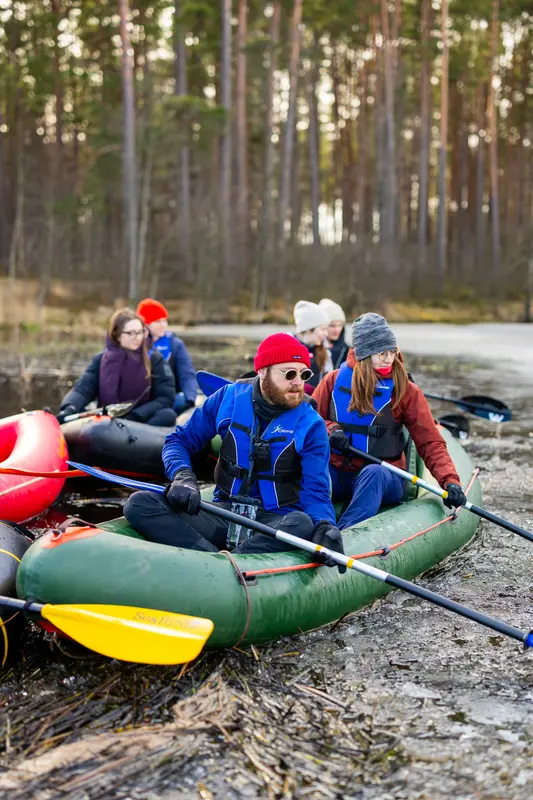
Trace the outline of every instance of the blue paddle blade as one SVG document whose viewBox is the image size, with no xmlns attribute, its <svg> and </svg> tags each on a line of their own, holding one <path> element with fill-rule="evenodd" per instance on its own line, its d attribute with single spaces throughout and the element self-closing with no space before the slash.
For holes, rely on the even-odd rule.
<svg viewBox="0 0 533 800">
<path fill-rule="evenodd" d="M 200 369 L 196 374 L 198 384 L 202 392 L 208 397 L 213 394 L 221 388 L 231 383 L 231 381 L 212 373 Z"/>
<path fill-rule="evenodd" d="M 99 468 L 85 465 L 74 461 L 66 461 L 70 466 L 94 477 L 128 488 L 139 490 L 145 490 L 154 492 L 160 494 L 164 494 L 165 487 L 160 485 L 133 479 L 107 472 Z"/>
</svg>

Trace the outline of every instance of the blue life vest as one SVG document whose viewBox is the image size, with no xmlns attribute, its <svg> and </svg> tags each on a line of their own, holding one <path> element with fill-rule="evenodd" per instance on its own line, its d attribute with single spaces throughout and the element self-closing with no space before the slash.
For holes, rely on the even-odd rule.
<svg viewBox="0 0 533 800">
<path fill-rule="evenodd" d="M 401 456 L 406 444 L 406 438 L 403 432 L 403 425 L 397 422 L 392 413 L 392 398 L 395 382 L 390 378 L 380 378 L 376 386 L 374 401 L 375 414 L 361 414 L 356 411 L 347 411 L 351 398 L 351 389 L 353 369 L 345 363 L 340 369 L 336 378 L 331 398 L 329 419 L 338 422 L 346 434 L 350 437 L 351 445 L 378 458 L 396 461 Z"/>
<path fill-rule="evenodd" d="M 223 439 L 215 472 L 215 482 L 230 497 L 247 494 L 252 484 L 257 482 L 263 506 L 268 512 L 292 505 L 299 506 L 301 474 L 301 454 L 307 433 L 317 420 L 317 414 L 308 403 L 302 402 L 300 406 L 281 414 L 270 422 L 260 436 L 252 399 L 253 386 L 249 383 L 236 383 L 228 389 L 218 411 L 216 423 L 218 433 L 226 426 L 229 418 L 229 427 Z"/>
<path fill-rule="evenodd" d="M 159 351 L 165 360 L 165 361 L 169 361 L 172 355 L 172 335 L 167 333 L 161 337 L 154 343 L 149 351 L 150 356 L 155 350 Z"/>
</svg>

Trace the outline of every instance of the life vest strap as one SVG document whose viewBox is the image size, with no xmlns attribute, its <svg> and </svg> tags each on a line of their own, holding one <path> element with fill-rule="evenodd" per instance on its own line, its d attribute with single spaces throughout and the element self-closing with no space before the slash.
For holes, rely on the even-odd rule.
<svg viewBox="0 0 533 800">
<path fill-rule="evenodd" d="M 243 468 L 239 467 L 236 463 L 222 457 L 220 457 L 219 460 L 222 468 L 230 477 L 245 481 L 248 477 L 248 472 Z M 259 480 L 272 482 L 277 481 L 283 483 L 290 483 L 294 481 L 294 474 L 288 473 L 285 475 L 279 473 L 275 478 L 273 475 L 265 475 L 253 471 L 250 476 L 250 482 L 259 481 Z"/>
<path fill-rule="evenodd" d="M 251 432 L 251 428 L 248 426 L 243 425 L 237 421 L 233 421 L 230 423 L 230 427 L 233 427 L 244 432 L 249 435 Z"/>
<path fill-rule="evenodd" d="M 240 480 L 244 480 L 248 476 L 248 472 L 243 468 L 239 467 L 236 463 L 230 461 L 222 457 L 219 457 L 219 462 L 221 467 L 230 477 L 239 479 Z"/>
<path fill-rule="evenodd" d="M 344 431 L 348 433 L 358 434 L 380 438 L 387 432 L 387 426 L 373 425 L 367 426 L 348 423 L 339 423 Z"/>
</svg>

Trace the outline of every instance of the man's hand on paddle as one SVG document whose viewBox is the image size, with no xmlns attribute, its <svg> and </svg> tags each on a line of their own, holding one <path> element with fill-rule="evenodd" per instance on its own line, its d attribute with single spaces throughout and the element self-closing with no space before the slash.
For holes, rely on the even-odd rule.
<svg viewBox="0 0 533 800">
<path fill-rule="evenodd" d="M 196 477 L 191 469 L 182 469 L 175 474 L 172 484 L 166 490 L 165 495 L 168 503 L 174 511 L 184 511 L 190 515 L 194 515 L 199 514 L 201 498 L 200 492 Z"/>
<path fill-rule="evenodd" d="M 327 521 L 321 521 L 315 526 L 311 540 L 315 544 L 322 546 L 340 554 L 345 555 L 341 533 L 338 528 Z M 346 572 L 346 566 L 337 564 L 332 558 L 317 552 L 316 560 L 321 562 L 330 567 L 338 566 L 339 572 L 342 574 Z"/>
</svg>

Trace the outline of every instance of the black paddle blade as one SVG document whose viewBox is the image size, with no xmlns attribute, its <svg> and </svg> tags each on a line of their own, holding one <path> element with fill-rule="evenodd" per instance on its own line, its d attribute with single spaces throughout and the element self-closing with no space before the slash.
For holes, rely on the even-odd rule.
<svg viewBox="0 0 533 800">
<path fill-rule="evenodd" d="M 465 416 L 457 414 L 452 414 L 450 415 L 446 415 L 438 419 L 439 424 L 441 425 L 451 432 L 454 437 L 463 441 L 467 439 L 469 435 L 469 421 Z"/>
<path fill-rule="evenodd" d="M 495 423 L 508 422 L 512 417 L 512 410 L 502 402 L 490 397 L 479 395 L 473 395 L 461 398 L 456 401 L 457 406 L 465 411 Z"/>
</svg>

